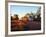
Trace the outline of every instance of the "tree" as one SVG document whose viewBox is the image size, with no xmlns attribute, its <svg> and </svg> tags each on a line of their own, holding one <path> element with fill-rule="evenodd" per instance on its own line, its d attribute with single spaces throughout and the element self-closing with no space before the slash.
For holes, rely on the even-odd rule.
<svg viewBox="0 0 46 37">
<path fill-rule="evenodd" d="M 32 11 L 31 14 L 32 15 L 33 15 Z"/>
<path fill-rule="evenodd" d="M 16 16 L 15 20 L 18 20 L 19 18 L 17 14 L 14 14 L 15 18 Z"/>
<path fill-rule="evenodd" d="M 13 19 L 11 15 L 11 21 Z"/>
<path fill-rule="evenodd" d="M 30 15 L 28 12 L 26 15 Z"/>
</svg>

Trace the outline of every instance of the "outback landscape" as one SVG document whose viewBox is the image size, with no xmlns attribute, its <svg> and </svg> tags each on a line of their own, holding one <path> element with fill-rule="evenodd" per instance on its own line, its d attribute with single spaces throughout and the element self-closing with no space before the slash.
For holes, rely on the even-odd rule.
<svg viewBox="0 0 46 37">
<path fill-rule="evenodd" d="M 22 9 L 19 7 L 15 8 L 18 9 L 18 12 L 22 10 L 22 12 L 25 11 L 25 13 L 23 17 L 23 13 L 20 13 L 21 15 L 19 16 L 19 13 L 18 14 L 15 13 L 14 15 L 12 16 L 12 13 L 10 18 L 11 18 L 11 31 L 31 31 L 31 30 L 41 30 L 41 13 L 40 13 L 41 8 L 39 6 L 38 9 L 36 8 L 36 10 L 37 12 L 35 13 L 33 12 L 33 10 L 28 13 L 28 12 L 26 13 L 26 9 L 28 9 L 28 8 L 24 7 L 25 10 L 23 10 L 23 8 Z M 20 8 L 19 10 L 18 8 Z M 32 9 L 30 8 L 30 10 Z M 14 11 L 13 11 L 14 14 Z M 14 8 L 14 7 L 13 7 Z M 35 9 L 35 8 L 34 8 Z M 16 11 L 17 12 L 17 11 Z"/>
</svg>

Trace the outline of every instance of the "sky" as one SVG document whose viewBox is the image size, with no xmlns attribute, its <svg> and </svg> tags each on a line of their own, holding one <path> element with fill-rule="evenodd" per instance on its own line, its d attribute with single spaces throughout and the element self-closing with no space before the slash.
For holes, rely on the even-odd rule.
<svg viewBox="0 0 46 37">
<path fill-rule="evenodd" d="M 36 13 L 39 8 L 39 6 L 24 6 L 14 5 L 10 5 L 10 12 L 13 17 L 14 14 L 18 14 L 19 15 L 19 19 L 20 18 L 26 14 L 27 13 L 32 13 L 30 12 L 35 13 Z"/>
</svg>

